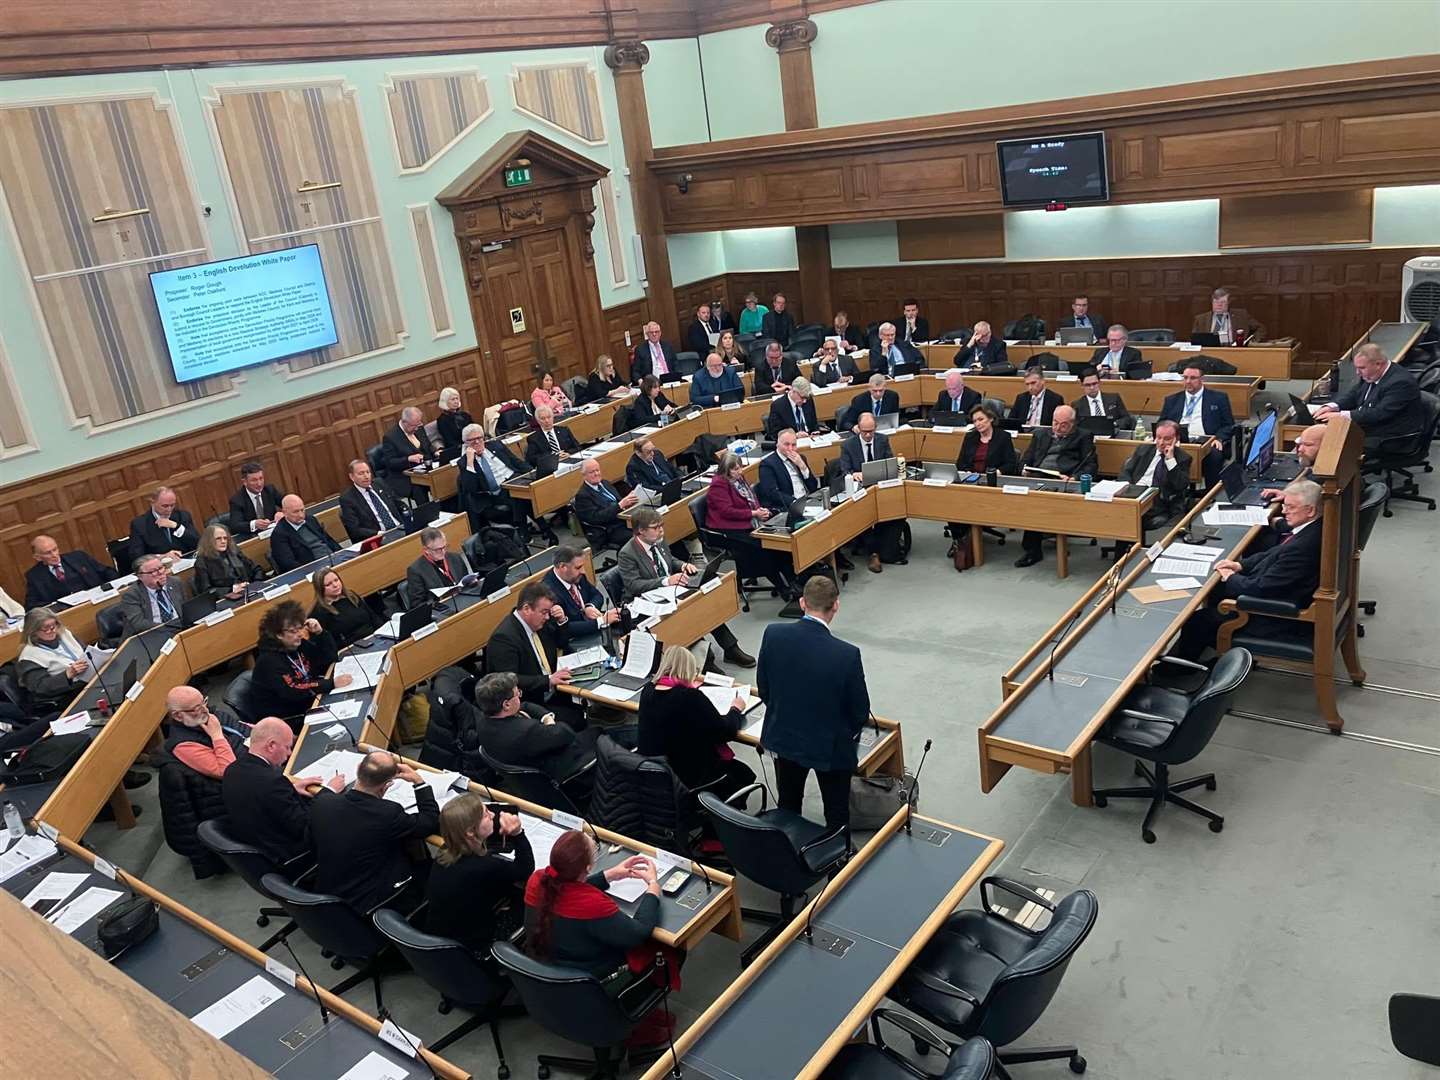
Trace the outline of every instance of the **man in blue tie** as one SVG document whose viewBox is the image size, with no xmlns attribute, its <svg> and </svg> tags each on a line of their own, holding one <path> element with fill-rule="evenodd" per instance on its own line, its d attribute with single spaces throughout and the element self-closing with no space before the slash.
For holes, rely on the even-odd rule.
<svg viewBox="0 0 1440 1080">
<path fill-rule="evenodd" d="M 355 542 L 388 532 L 401 524 L 402 514 L 390 493 L 374 481 L 371 468 L 365 459 L 355 459 L 349 465 L 348 474 L 353 486 L 344 491 L 339 498 L 341 522 L 351 541 Z"/>
<path fill-rule="evenodd" d="M 884 374 L 892 378 L 901 375 L 917 373 L 922 365 L 921 355 L 913 345 L 896 341 L 896 328 L 893 323 L 885 322 L 877 329 L 878 341 L 870 350 L 870 369 L 872 373 Z"/>
<path fill-rule="evenodd" d="M 980 404 L 982 399 L 978 392 L 965 386 L 963 372 L 957 369 L 950 369 L 945 376 L 945 387 L 939 394 L 930 415 L 931 423 L 937 425 L 968 426 L 971 410 Z"/>
<path fill-rule="evenodd" d="M 502 485 L 527 470 L 525 464 L 509 450 L 501 439 L 486 440 L 483 426 L 471 423 L 462 430 L 462 454 L 457 460 L 457 487 L 461 505 L 468 514 L 472 532 L 478 532 L 488 523 L 516 525 L 523 539 L 528 541 L 529 531 L 528 505 L 514 498 Z"/>
<path fill-rule="evenodd" d="M 183 582 L 170 578 L 169 566 L 160 555 L 150 554 L 136 558 L 132 568 L 137 580 L 120 596 L 119 609 L 126 636 L 141 633 L 154 627 L 176 620 L 188 595 Z"/>
<path fill-rule="evenodd" d="M 774 399 L 767 418 L 765 430 L 771 434 L 790 427 L 800 434 L 818 433 L 824 429 L 818 419 L 813 398 L 814 391 L 810 381 L 803 376 L 797 376 L 784 396 Z"/>
<path fill-rule="evenodd" d="M 1200 442 L 1206 437 L 1214 437 L 1221 448 L 1211 447 L 1202 458 L 1202 471 L 1207 488 L 1215 485 L 1224 466 L 1225 456 L 1223 449 L 1229 444 L 1235 425 L 1228 397 L 1223 392 L 1205 388 L 1203 369 L 1196 363 L 1187 363 L 1182 372 L 1184 391 L 1169 396 L 1163 401 L 1160 420 L 1173 420 L 1181 426 L 1184 442 Z"/>
<path fill-rule="evenodd" d="M 603 542 L 604 546 L 620 547 L 629 540 L 631 531 L 629 524 L 620 518 L 622 511 L 628 510 L 639 501 L 633 492 L 622 497 L 603 477 L 599 462 L 592 458 L 585 461 L 581 469 L 582 483 L 572 503 L 587 536 L 593 537 L 592 542 Z"/>
<path fill-rule="evenodd" d="M 655 446 L 653 439 L 645 438 L 639 442 L 637 449 L 627 465 L 625 477 L 626 483 L 633 489 L 643 486 L 651 491 L 658 491 L 671 481 L 678 478 L 679 473 L 675 467 Z"/>
</svg>

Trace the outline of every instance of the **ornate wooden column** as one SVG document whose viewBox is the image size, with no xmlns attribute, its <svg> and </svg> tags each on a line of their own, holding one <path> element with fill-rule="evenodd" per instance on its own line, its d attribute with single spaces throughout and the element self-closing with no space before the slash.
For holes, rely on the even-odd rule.
<svg viewBox="0 0 1440 1080">
<path fill-rule="evenodd" d="M 650 58 L 648 48 L 637 40 L 615 42 L 605 49 L 604 59 L 614 76 L 621 129 L 637 231 L 641 239 L 648 285 L 646 291 L 651 319 L 659 323 L 666 340 L 678 341 L 679 331 L 672 276 L 662 221 L 658 182 L 646 165 L 654 149 L 643 81 L 643 68 Z"/>
<path fill-rule="evenodd" d="M 765 41 L 777 51 L 781 77 L 781 88 L 786 131 L 794 131 L 819 127 L 810 47 L 819 31 L 813 20 L 802 19 L 774 24 L 767 30 Z M 797 249 L 801 294 L 799 307 L 805 322 L 828 323 L 833 315 L 831 288 L 831 259 L 828 225 L 809 225 L 796 227 Z"/>
</svg>

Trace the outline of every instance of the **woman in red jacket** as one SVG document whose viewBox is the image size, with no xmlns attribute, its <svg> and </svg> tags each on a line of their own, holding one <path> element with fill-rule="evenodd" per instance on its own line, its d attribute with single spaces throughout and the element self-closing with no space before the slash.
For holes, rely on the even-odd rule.
<svg viewBox="0 0 1440 1080">
<path fill-rule="evenodd" d="M 738 572 L 742 578 L 766 577 L 785 600 L 792 601 L 800 595 L 786 558 L 782 553 L 765 549 L 751 534 L 753 529 L 765 523 L 773 513 L 762 506 L 750 483 L 745 479 L 743 461 L 736 455 L 728 451 L 722 455 L 719 468 L 711 479 L 707 498 L 706 527 L 724 535 L 735 558 Z"/>
</svg>

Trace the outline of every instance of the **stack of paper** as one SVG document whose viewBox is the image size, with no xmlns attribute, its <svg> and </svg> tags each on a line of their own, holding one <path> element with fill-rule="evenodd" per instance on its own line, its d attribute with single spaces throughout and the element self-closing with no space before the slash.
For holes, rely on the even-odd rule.
<svg viewBox="0 0 1440 1080">
<path fill-rule="evenodd" d="M 760 699 L 749 694 L 747 687 L 725 687 L 701 686 L 701 691 L 718 711 L 723 714 L 731 708 L 737 696 L 741 697 L 744 702 L 741 712 L 747 712 L 761 704 Z"/>
<path fill-rule="evenodd" d="M 84 730 L 90 722 L 90 716 L 87 710 L 78 713 L 67 715 L 51 721 L 50 728 L 51 733 L 57 735 L 76 733 Z"/>
<path fill-rule="evenodd" d="M 28 835 L 19 840 L 14 847 L 0 856 L 0 884 L 32 865 L 54 855 L 58 849 L 54 843 L 42 836 Z"/>
<path fill-rule="evenodd" d="M 193 1023 L 217 1039 L 222 1039 L 270 1005 L 284 997 L 284 990 L 262 975 L 257 975 L 191 1018 Z"/>
<path fill-rule="evenodd" d="M 322 783 L 326 783 L 337 774 L 342 777 L 346 785 L 354 783 L 358 767 L 365 755 L 355 750 L 338 749 L 330 751 L 311 764 L 299 770 L 301 775 L 318 777 Z"/>
<path fill-rule="evenodd" d="M 348 687 L 341 688 L 338 692 L 349 692 L 357 688 L 372 687 L 376 685 L 381 667 L 384 663 L 386 654 L 382 651 L 347 655 L 340 658 L 335 665 L 332 678 L 337 679 L 343 674 L 351 675 L 352 681 Z"/>
<path fill-rule="evenodd" d="M 601 682 L 585 688 L 589 694 L 604 701 L 617 703 L 631 700 L 638 695 L 639 691 L 630 689 L 616 684 Z"/>
<path fill-rule="evenodd" d="M 1165 549 L 1165 554 L 1179 559 L 1213 561 L 1223 553 L 1220 549 L 1177 542 Z"/>
<path fill-rule="evenodd" d="M 1167 557 L 1161 557 L 1154 562 L 1153 569 L 1157 574 L 1178 575 L 1203 579 L 1209 575 L 1211 568 L 1209 562 Z"/>
<path fill-rule="evenodd" d="M 577 651 L 560 656 L 558 660 L 558 667 L 573 670 L 593 664 L 605 662 L 611 657 L 604 647 L 599 645 L 595 645 Z"/>
<path fill-rule="evenodd" d="M 1206 510 L 1202 516 L 1204 524 L 1213 526 L 1230 525 L 1247 525 L 1264 524 L 1269 521 L 1269 509 L 1264 506 L 1245 506 L 1234 509 L 1223 509 L 1212 507 Z"/>
</svg>

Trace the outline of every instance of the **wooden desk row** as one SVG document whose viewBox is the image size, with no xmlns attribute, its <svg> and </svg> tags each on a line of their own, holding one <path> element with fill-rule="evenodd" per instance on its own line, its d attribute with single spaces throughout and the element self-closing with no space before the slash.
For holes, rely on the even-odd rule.
<svg viewBox="0 0 1440 1080">
<path fill-rule="evenodd" d="M 1289 379 L 1300 350 L 1300 342 L 1248 344 L 1242 347 L 1222 346 L 1185 350 L 1162 344 L 1130 343 L 1131 347 L 1137 348 L 1155 371 L 1167 370 L 1177 361 L 1202 353 L 1225 361 L 1236 368 L 1237 374 L 1270 379 Z M 1072 345 L 1018 344 L 1007 346 L 1007 354 L 1012 364 L 1022 370 L 1032 358 L 1043 353 L 1052 353 L 1068 363 L 1090 362 L 1097 348 L 1106 349 L 1105 341 L 1094 345 Z M 960 346 L 953 344 L 934 344 L 918 347 L 932 368 L 950 365 Z"/>
</svg>

